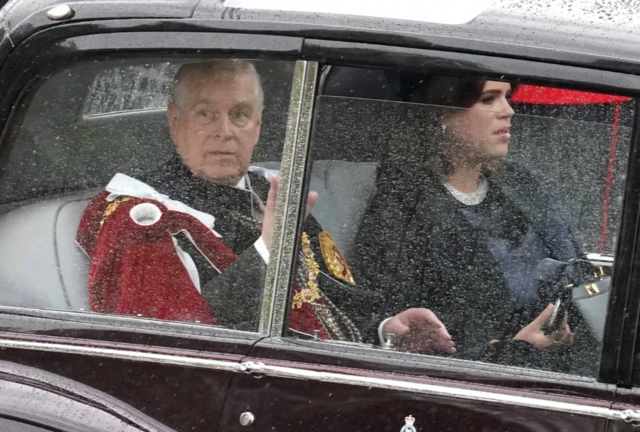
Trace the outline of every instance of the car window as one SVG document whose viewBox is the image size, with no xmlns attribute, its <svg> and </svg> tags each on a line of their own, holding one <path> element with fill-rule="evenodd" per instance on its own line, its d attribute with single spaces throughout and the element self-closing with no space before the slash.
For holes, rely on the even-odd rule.
<svg viewBox="0 0 640 432">
<path fill-rule="evenodd" d="M 591 376 L 597 374 L 631 134 L 633 101 L 626 97 L 472 78 L 332 66 L 324 71 L 321 93 L 317 100 L 311 143 L 310 204 L 316 203 L 301 229 L 308 243 L 301 248 L 291 299 L 290 328 L 307 322 L 307 332 L 292 331 L 296 336 L 365 343 L 388 349 Z"/>
<path fill-rule="evenodd" d="M 0 306 L 90 311 L 108 314 L 206 324 L 247 331 L 257 331 L 264 270 L 269 260 L 270 236 L 269 211 L 265 208 L 272 178 L 277 175 L 282 155 L 295 61 L 171 57 L 167 58 L 106 60 L 75 64 L 55 73 L 40 76 L 19 103 L 0 150 L 0 242 L 4 251 L 0 266 Z"/>
<path fill-rule="evenodd" d="M 132 65 L 107 69 L 102 71 L 96 75 L 94 81 L 90 87 L 88 95 L 84 101 L 83 116 L 88 117 L 120 112 L 138 110 L 165 109 L 171 90 L 173 79 L 180 65 L 177 63 L 168 62 L 164 63 L 154 63 L 139 65 Z"/>
</svg>

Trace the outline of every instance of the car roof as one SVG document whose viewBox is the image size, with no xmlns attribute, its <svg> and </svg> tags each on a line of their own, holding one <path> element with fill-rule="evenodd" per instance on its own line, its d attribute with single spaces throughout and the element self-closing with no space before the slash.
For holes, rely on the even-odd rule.
<svg viewBox="0 0 640 432">
<path fill-rule="evenodd" d="M 571 64 L 571 58 L 585 56 L 592 59 L 591 67 L 616 70 L 619 63 L 635 64 L 640 72 L 640 14 L 635 13 L 640 6 L 640 0 L 450 0 L 446 2 L 424 0 L 368 1 L 367 13 L 374 16 L 354 16 L 363 0 L 296 0 L 145 0 L 86 0 L 67 3 L 76 11 L 73 21 L 105 19 L 169 18 L 208 22 L 226 28 L 232 25 L 254 32 L 298 34 L 308 37 L 426 48 L 439 48 L 514 57 L 526 57 Z M 11 0 L 0 12 L 3 27 L 11 34 L 37 13 L 44 15 L 49 8 L 60 4 L 60 0 Z M 462 22 L 446 23 L 437 17 L 451 15 L 451 11 L 462 10 L 465 5 L 477 5 L 461 17 Z M 30 32 L 59 23 L 40 19 L 30 23 Z M 417 13 L 412 8 L 418 3 L 430 5 Z M 402 13 L 403 7 L 411 12 Z"/>
</svg>

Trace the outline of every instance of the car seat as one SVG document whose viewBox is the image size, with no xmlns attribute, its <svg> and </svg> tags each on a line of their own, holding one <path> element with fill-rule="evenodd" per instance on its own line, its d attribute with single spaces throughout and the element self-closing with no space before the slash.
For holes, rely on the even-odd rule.
<svg viewBox="0 0 640 432">
<path fill-rule="evenodd" d="M 89 310 L 87 290 L 88 282 L 89 259 L 75 242 L 76 231 L 87 203 L 99 191 L 93 190 L 69 194 L 32 202 L 0 215 L 0 242 L 3 246 L 3 258 L 0 262 L 0 305 L 33 308 L 56 309 Z M 311 189 L 319 192 L 319 200 L 312 212 L 324 229 L 330 232 L 348 259 L 352 250 L 352 244 L 368 203 L 375 190 L 376 164 L 326 160 L 314 162 Z M 277 169 L 280 163 L 271 162 L 258 164 L 266 168 Z"/>
</svg>

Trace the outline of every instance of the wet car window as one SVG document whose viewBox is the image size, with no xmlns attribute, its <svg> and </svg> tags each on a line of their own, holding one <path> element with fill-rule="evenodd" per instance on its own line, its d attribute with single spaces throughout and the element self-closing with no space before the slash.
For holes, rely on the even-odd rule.
<svg viewBox="0 0 640 432">
<path fill-rule="evenodd" d="M 633 102 L 627 97 L 486 80 L 389 71 L 334 67 L 323 72 L 322 95 L 318 98 L 311 141 L 312 169 L 308 186 L 315 204 L 303 227 L 310 241 L 301 250 L 292 295 L 291 327 L 315 318 L 303 337 L 367 343 L 388 349 L 591 376 L 596 374 L 599 361 L 630 140 Z"/>
<path fill-rule="evenodd" d="M 0 242 L 4 250 L 0 273 L 0 305 L 7 306 L 85 311 L 213 325 L 245 331 L 257 331 L 264 271 L 268 263 L 273 209 L 266 205 L 272 179 L 278 173 L 283 146 L 295 62 L 234 59 L 161 59 L 99 61 L 77 64 L 38 79 L 21 101 L 2 147 L 0 189 Z"/>
<path fill-rule="evenodd" d="M 173 79 L 180 65 L 176 63 L 168 62 L 164 63 L 154 63 L 107 69 L 98 74 L 90 88 L 89 93 L 84 102 L 83 116 L 87 117 L 126 111 L 156 109 L 164 110 L 172 88 Z"/>
</svg>

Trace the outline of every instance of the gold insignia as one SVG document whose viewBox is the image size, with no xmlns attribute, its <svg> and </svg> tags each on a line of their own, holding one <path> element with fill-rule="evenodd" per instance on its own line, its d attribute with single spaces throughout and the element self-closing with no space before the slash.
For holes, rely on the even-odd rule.
<svg viewBox="0 0 640 432">
<path fill-rule="evenodd" d="M 308 270 L 308 276 L 307 287 L 301 290 L 294 295 L 292 303 L 293 308 L 298 309 L 302 307 L 304 303 L 312 303 L 320 298 L 317 282 L 317 277 L 319 273 L 319 266 L 315 259 L 313 252 L 310 246 L 310 240 L 307 233 L 303 231 L 301 240 L 302 246 L 301 248 L 304 255 L 305 263 Z"/>
<path fill-rule="evenodd" d="M 320 249 L 326 265 L 329 270 L 335 277 L 352 285 L 355 285 L 355 281 L 352 275 L 345 259 L 338 248 L 331 235 L 328 232 L 324 231 L 319 234 Z"/>
<path fill-rule="evenodd" d="M 102 217 L 99 223 L 99 229 L 101 229 L 103 225 L 106 220 L 116 209 L 120 203 L 127 201 L 131 199 L 131 197 L 125 196 L 119 196 L 107 205 L 104 212 Z"/>
</svg>

